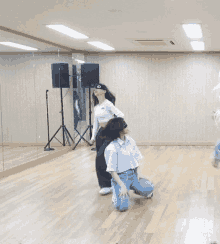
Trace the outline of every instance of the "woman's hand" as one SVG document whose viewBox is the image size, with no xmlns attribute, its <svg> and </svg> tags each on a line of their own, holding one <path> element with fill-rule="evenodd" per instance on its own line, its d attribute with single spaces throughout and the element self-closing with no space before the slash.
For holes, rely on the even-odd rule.
<svg viewBox="0 0 220 244">
<path fill-rule="evenodd" d="M 111 173 L 112 177 L 117 183 L 120 187 L 120 192 L 118 196 L 121 197 L 129 195 L 128 191 L 125 185 L 121 180 L 118 174 L 116 173 L 118 172 L 112 171 Z"/>
<path fill-rule="evenodd" d="M 121 187 L 119 197 L 128 196 L 129 194 L 127 189 L 125 185 L 123 184 Z"/>
<path fill-rule="evenodd" d="M 80 117 L 80 111 L 81 110 L 77 109 L 78 116 Z"/>
</svg>

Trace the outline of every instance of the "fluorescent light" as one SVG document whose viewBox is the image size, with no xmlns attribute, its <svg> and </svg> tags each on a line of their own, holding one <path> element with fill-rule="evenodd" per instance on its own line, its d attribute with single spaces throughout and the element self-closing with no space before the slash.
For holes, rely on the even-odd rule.
<svg viewBox="0 0 220 244">
<path fill-rule="evenodd" d="M 200 25 L 198 24 L 184 24 L 182 25 L 185 32 L 188 37 L 192 39 L 198 39 L 202 38 L 202 30 Z"/>
<path fill-rule="evenodd" d="M 64 34 L 76 39 L 87 39 L 88 37 L 83 34 L 80 33 L 74 30 L 70 29 L 70 28 L 63 25 L 46 25 L 47 27 L 57 31 Z"/>
<path fill-rule="evenodd" d="M 81 60 L 75 59 L 75 61 L 77 61 L 79 63 L 85 63 L 85 62 Z"/>
<path fill-rule="evenodd" d="M 106 50 L 115 50 L 115 49 L 101 42 L 97 42 L 96 41 L 92 42 L 88 42 L 88 44 L 92 45 L 101 49 Z"/>
<path fill-rule="evenodd" d="M 204 42 L 198 41 L 193 41 L 189 43 L 191 44 L 191 45 L 194 50 L 204 50 L 205 46 L 204 48 Z"/>
<path fill-rule="evenodd" d="M 0 42 L 1 45 L 9 46 L 12 47 L 25 50 L 37 50 L 39 49 L 29 47 L 24 45 L 18 44 L 11 42 Z"/>
</svg>

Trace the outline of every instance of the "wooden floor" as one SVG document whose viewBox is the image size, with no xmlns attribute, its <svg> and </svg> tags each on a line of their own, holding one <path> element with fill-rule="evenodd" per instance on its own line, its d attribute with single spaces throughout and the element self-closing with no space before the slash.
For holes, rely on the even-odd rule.
<svg viewBox="0 0 220 244">
<path fill-rule="evenodd" d="M 211 156 L 214 147 L 176 146 L 139 146 L 140 150 L 145 158 L 145 163 L 142 167 L 142 171 L 155 185 L 154 195 L 152 199 L 146 199 L 131 192 L 134 204 L 130 210 L 121 213 L 114 210 L 111 204 L 112 195 L 100 196 L 94 163 L 96 152 L 91 151 L 91 147 L 81 147 L 53 160 L 0 180 L 0 244 L 69 244 L 76 243 L 101 244 L 105 243 L 114 244 L 131 244 L 135 243 L 154 244 L 187 244 L 196 243 L 200 244 L 220 242 L 220 170 L 213 167 Z"/>
<path fill-rule="evenodd" d="M 68 146 L 57 145 L 52 147 L 55 150 L 48 151 L 44 151 L 44 146 L 32 146 L 34 145 L 26 146 L 21 146 L 15 145 L 17 146 L 9 145 L 3 145 L 5 146 L 0 146 L 0 179 L 8 176 L 22 171 L 35 166 L 41 164 L 65 154 L 69 151 L 70 151 L 72 147 L 68 145 Z"/>
</svg>

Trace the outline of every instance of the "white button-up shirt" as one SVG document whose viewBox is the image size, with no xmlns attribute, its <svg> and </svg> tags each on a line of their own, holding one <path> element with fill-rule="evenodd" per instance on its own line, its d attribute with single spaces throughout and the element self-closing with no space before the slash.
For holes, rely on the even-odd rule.
<svg viewBox="0 0 220 244">
<path fill-rule="evenodd" d="M 106 148 L 104 153 L 107 166 L 106 172 L 107 171 L 109 172 L 114 171 L 118 173 L 121 173 L 130 169 L 134 169 L 139 166 L 138 161 L 142 159 L 143 157 L 136 144 L 136 143 L 130 136 L 126 135 L 125 138 L 126 138 L 125 142 L 119 138 L 118 138 L 110 143 Z"/>
</svg>

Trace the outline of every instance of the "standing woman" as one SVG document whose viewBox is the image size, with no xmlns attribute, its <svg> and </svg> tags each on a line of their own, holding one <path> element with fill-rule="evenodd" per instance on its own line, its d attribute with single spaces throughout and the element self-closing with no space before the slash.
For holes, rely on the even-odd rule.
<svg viewBox="0 0 220 244">
<path fill-rule="evenodd" d="M 96 140 L 96 153 L 97 151 L 96 160 L 96 171 L 99 185 L 101 189 L 99 193 L 102 195 L 108 194 L 112 192 L 111 183 L 112 175 L 108 172 L 106 172 L 107 165 L 106 164 L 104 154 L 105 149 L 111 141 L 110 141 L 105 137 L 103 135 L 103 131 L 109 120 L 115 117 L 119 117 L 124 118 L 124 114 L 118 109 L 114 106 L 115 102 L 115 97 L 104 84 L 98 84 L 94 87 L 96 88 L 92 96 L 94 103 L 94 119 L 92 137 L 89 144 L 93 144 Z"/>
</svg>

